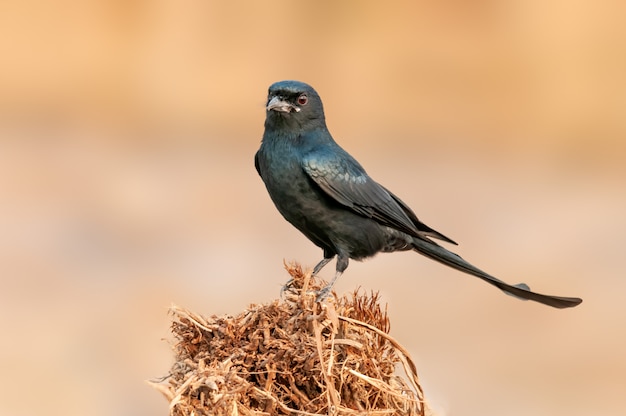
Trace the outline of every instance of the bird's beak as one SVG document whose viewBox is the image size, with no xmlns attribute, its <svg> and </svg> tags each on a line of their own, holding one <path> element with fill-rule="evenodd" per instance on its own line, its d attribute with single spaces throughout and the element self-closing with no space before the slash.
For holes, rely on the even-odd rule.
<svg viewBox="0 0 626 416">
<path fill-rule="evenodd" d="M 275 96 L 271 98 L 266 107 L 267 112 L 271 110 L 288 113 L 293 111 L 298 112 L 301 110 L 297 107 L 286 101 L 282 99 L 278 96 Z"/>
</svg>

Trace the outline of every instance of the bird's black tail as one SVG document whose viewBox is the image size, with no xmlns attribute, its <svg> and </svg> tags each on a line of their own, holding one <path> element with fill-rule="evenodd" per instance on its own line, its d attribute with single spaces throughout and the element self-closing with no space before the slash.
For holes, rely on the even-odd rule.
<svg viewBox="0 0 626 416">
<path fill-rule="evenodd" d="M 456 254 L 451 252 L 431 241 L 414 238 L 413 243 L 414 250 L 434 260 L 461 271 L 477 277 L 513 296 L 525 300 L 532 300 L 550 306 L 557 308 L 567 308 L 576 306 L 583 301 L 579 298 L 565 297 L 546 295 L 532 292 L 526 284 L 522 283 L 515 285 L 510 285 L 482 271 L 469 263 Z"/>
</svg>

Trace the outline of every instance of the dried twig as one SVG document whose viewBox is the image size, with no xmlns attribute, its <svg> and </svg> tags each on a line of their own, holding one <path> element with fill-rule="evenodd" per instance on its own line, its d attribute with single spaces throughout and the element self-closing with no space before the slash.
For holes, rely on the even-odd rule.
<svg viewBox="0 0 626 416">
<path fill-rule="evenodd" d="M 234 317 L 204 317 L 173 305 L 171 312 L 174 316 L 172 331 L 177 341 L 175 348 L 176 361 L 167 378 L 153 384 L 169 400 L 171 416 L 196 415 L 301 415 L 324 414 L 350 415 L 363 414 L 424 415 L 427 411 L 414 364 L 406 350 L 389 333 L 389 322 L 386 312 L 380 308 L 378 294 L 360 295 L 355 291 L 351 297 L 333 298 L 323 304 L 315 302 L 316 293 L 324 284 L 303 271 L 299 265 L 291 264 L 286 267 L 292 278 L 284 293 L 284 300 L 254 306 Z M 395 368 L 401 362 L 408 381 L 396 374 Z"/>
</svg>

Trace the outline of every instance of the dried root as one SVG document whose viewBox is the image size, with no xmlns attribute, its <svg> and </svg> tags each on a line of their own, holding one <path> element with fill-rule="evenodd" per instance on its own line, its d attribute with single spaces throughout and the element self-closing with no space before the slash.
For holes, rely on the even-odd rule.
<svg viewBox="0 0 626 416">
<path fill-rule="evenodd" d="M 379 304 L 378 294 L 361 295 L 356 292 L 350 297 L 332 297 L 322 304 L 315 302 L 316 293 L 324 284 L 303 271 L 298 264 L 285 265 L 292 278 L 283 294 L 284 299 L 264 305 L 253 305 L 247 310 L 234 317 L 204 317 L 173 306 L 171 312 L 174 316 L 172 331 L 177 341 L 175 348 L 176 360 L 169 374 L 161 382 L 152 384 L 163 393 L 170 403 L 170 415 L 295 415 L 318 414 L 349 415 L 423 415 L 427 413 L 415 366 L 406 350 L 389 335 L 389 318 Z M 408 381 L 396 374 L 396 368 L 401 366 Z"/>
</svg>

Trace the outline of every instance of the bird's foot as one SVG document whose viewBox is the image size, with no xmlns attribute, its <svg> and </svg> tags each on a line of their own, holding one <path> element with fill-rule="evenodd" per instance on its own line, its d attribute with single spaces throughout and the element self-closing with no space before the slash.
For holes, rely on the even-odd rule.
<svg viewBox="0 0 626 416">
<path fill-rule="evenodd" d="M 316 298 L 316 302 L 320 303 L 325 301 L 330 295 L 332 290 L 332 285 L 327 285 L 319 291 Z"/>
<path fill-rule="evenodd" d="M 341 275 L 343 272 L 343 270 L 337 270 L 335 275 L 334 277 L 328 285 L 321 289 L 318 293 L 316 301 L 318 302 L 322 302 L 328 298 L 332 291 L 333 286 L 334 284 Z"/>
<path fill-rule="evenodd" d="M 290 290 L 295 279 L 291 278 L 281 287 L 280 292 L 280 298 L 283 299 L 286 291 Z"/>
</svg>

